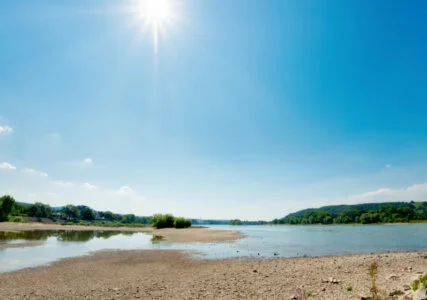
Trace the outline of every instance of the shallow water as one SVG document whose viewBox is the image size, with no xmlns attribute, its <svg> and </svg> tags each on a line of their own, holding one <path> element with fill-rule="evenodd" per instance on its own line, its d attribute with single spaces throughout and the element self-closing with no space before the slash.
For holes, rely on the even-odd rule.
<svg viewBox="0 0 427 300">
<path fill-rule="evenodd" d="M 233 258 L 263 258 L 330 255 L 412 250 L 427 250 L 427 224 L 406 224 L 402 225 L 337 226 L 212 226 L 210 228 L 238 230 L 247 236 L 243 239 L 232 242 L 210 243 L 194 243 L 182 244 L 163 242 L 152 243 L 150 234 L 134 232 L 106 231 L 36 231 L 12 233 L 0 232 L 0 243 L 20 243 L 28 241 L 35 241 L 42 242 L 40 246 L 16 248 L 0 248 L 0 272 L 6 272 L 24 268 L 44 265 L 63 258 L 85 255 L 95 251 L 110 249 L 178 249 L 191 252 L 193 256 L 208 259 Z"/>
</svg>

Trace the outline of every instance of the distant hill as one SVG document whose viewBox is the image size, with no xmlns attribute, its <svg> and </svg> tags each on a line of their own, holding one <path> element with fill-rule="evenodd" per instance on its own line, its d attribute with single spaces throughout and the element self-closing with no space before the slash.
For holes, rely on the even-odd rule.
<svg viewBox="0 0 427 300">
<path fill-rule="evenodd" d="M 281 219 L 275 219 L 272 223 L 279 224 L 327 224 L 336 223 L 340 224 L 351 223 L 381 223 L 404 222 L 427 220 L 427 202 L 395 202 L 373 203 L 369 203 L 350 205 L 339 205 L 325 206 L 318 208 L 310 208 L 302 210 L 289 214 Z"/>
<path fill-rule="evenodd" d="M 321 211 L 328 212 L 335 215 L 353 210 L 368 211 L 375 211 L 383 207 L 387 206 L 391 206 L 395 208 L 404 207 L 412 207 L 417 202 L 395 202 L 373 203 L 358 204 L 350 205 L 337 205 L 325 206 L 318 208 L 310 208 L 298 211 L 294 213 L 288 214 L 285 218 L 289 216 L 293 216 L 298 217 L 304 216 L 306 212 Z M 418 203 L 423 203 L 422 201 Z"/>
</svg>

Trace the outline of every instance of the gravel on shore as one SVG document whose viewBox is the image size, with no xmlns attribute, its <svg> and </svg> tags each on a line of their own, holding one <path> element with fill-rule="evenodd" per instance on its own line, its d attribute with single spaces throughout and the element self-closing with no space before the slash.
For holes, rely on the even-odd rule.
<svg viewBox="0 0 427 300">
<path fill-rule="evenodd" d="M 182 252 L 171 250 L 136 250 L 134 251 L 105 251 L 97 252 L 92 255 L 75 258 L 64 259 L 49 266 L 26 269 L 9 273 L 0 274 L 0 299 L 231 299 L 291 299 L 296 293 L 297 288 L 303 287 L 312 294 L 308 299 L 359 299 L 370 294 L 370 279 L 368 273 L 369 266 L 375 260 L 378 265 L 377 288 L 387 295 L 394 291 L 405 292 L 414 276 L 427 272 L 427 252 L 386 253 L 363 255 L 288 258 L 264 260 L 205 260 L 193 259 Z"/>
</svg>

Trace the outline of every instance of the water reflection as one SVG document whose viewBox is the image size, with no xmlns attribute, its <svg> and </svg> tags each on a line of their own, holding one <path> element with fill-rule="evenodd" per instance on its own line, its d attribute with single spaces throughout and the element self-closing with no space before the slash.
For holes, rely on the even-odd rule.
<svg viewBox="0 0 427 300">
<path fill-rule="evenodd" d="M 133 236 L 136 232 L 128 231 L 83 231 L 63 230 L 53 231 L 36 230 L 32 231 L 8 232 L 0 232 L 0 243 L 5 242 L 11 242 L 19 240 L 33 241 L 34 240 L 46 240 L 51 237 L 56 237 L 58 241 L 63 242 L 87 242 L 95 238 L 99 238 L 106 239 L 120 234 L 128 236 Z"/>
</svg>

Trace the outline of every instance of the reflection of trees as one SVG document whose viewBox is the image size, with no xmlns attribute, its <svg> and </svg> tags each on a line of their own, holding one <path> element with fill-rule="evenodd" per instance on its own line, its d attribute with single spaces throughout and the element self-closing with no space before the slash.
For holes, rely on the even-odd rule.
<svg viewBox="0 0 427 300">
<path fill-rule="evenodd" d="M 124 234 L 129 235 L 128 232 L 114 231 L 64 231 L 58 234 L 58 240 L 61 241 L 69 241 L 82 242 L 86 242 L 94 238 L 100 238 L 107 239 L 113 236 L 119 235 L 120 234 Z"/>
<path fill-rule="evenodd" d="M 20 240 L 18 239 L 27 240 L 45 240 L 49 237 L 53 235 L 54 235 L 55 232 L 51 231 L 42 231 L 36 230 L 34 231 L 30 231 L 10 232 L 0 232 L 0 240 Z"/>
<path fill-rule="evenodd" d="M 131 236 L 135 234 L 136 233 L 138 232 L 132 231 L 124 231 L 122 232 L 121 233 L 121 234 L 127 236 Z"/>
<path fill-rule="evenodd" d="M 95 236 L 95 231 L 62 231 L 57 234 L 57 237 L 59 241 L 64 242 L 68 242 L 72 241 L 75 242 L 86 242 L 94 238 Z"/>
<path fill-rule="evenodd" d="M 107 239 L 113 236 L 117 235 L 121 233 L 120 231 L 97 231 L 96 233 L 96 237 L 99 238 Z"/>
</svg>

